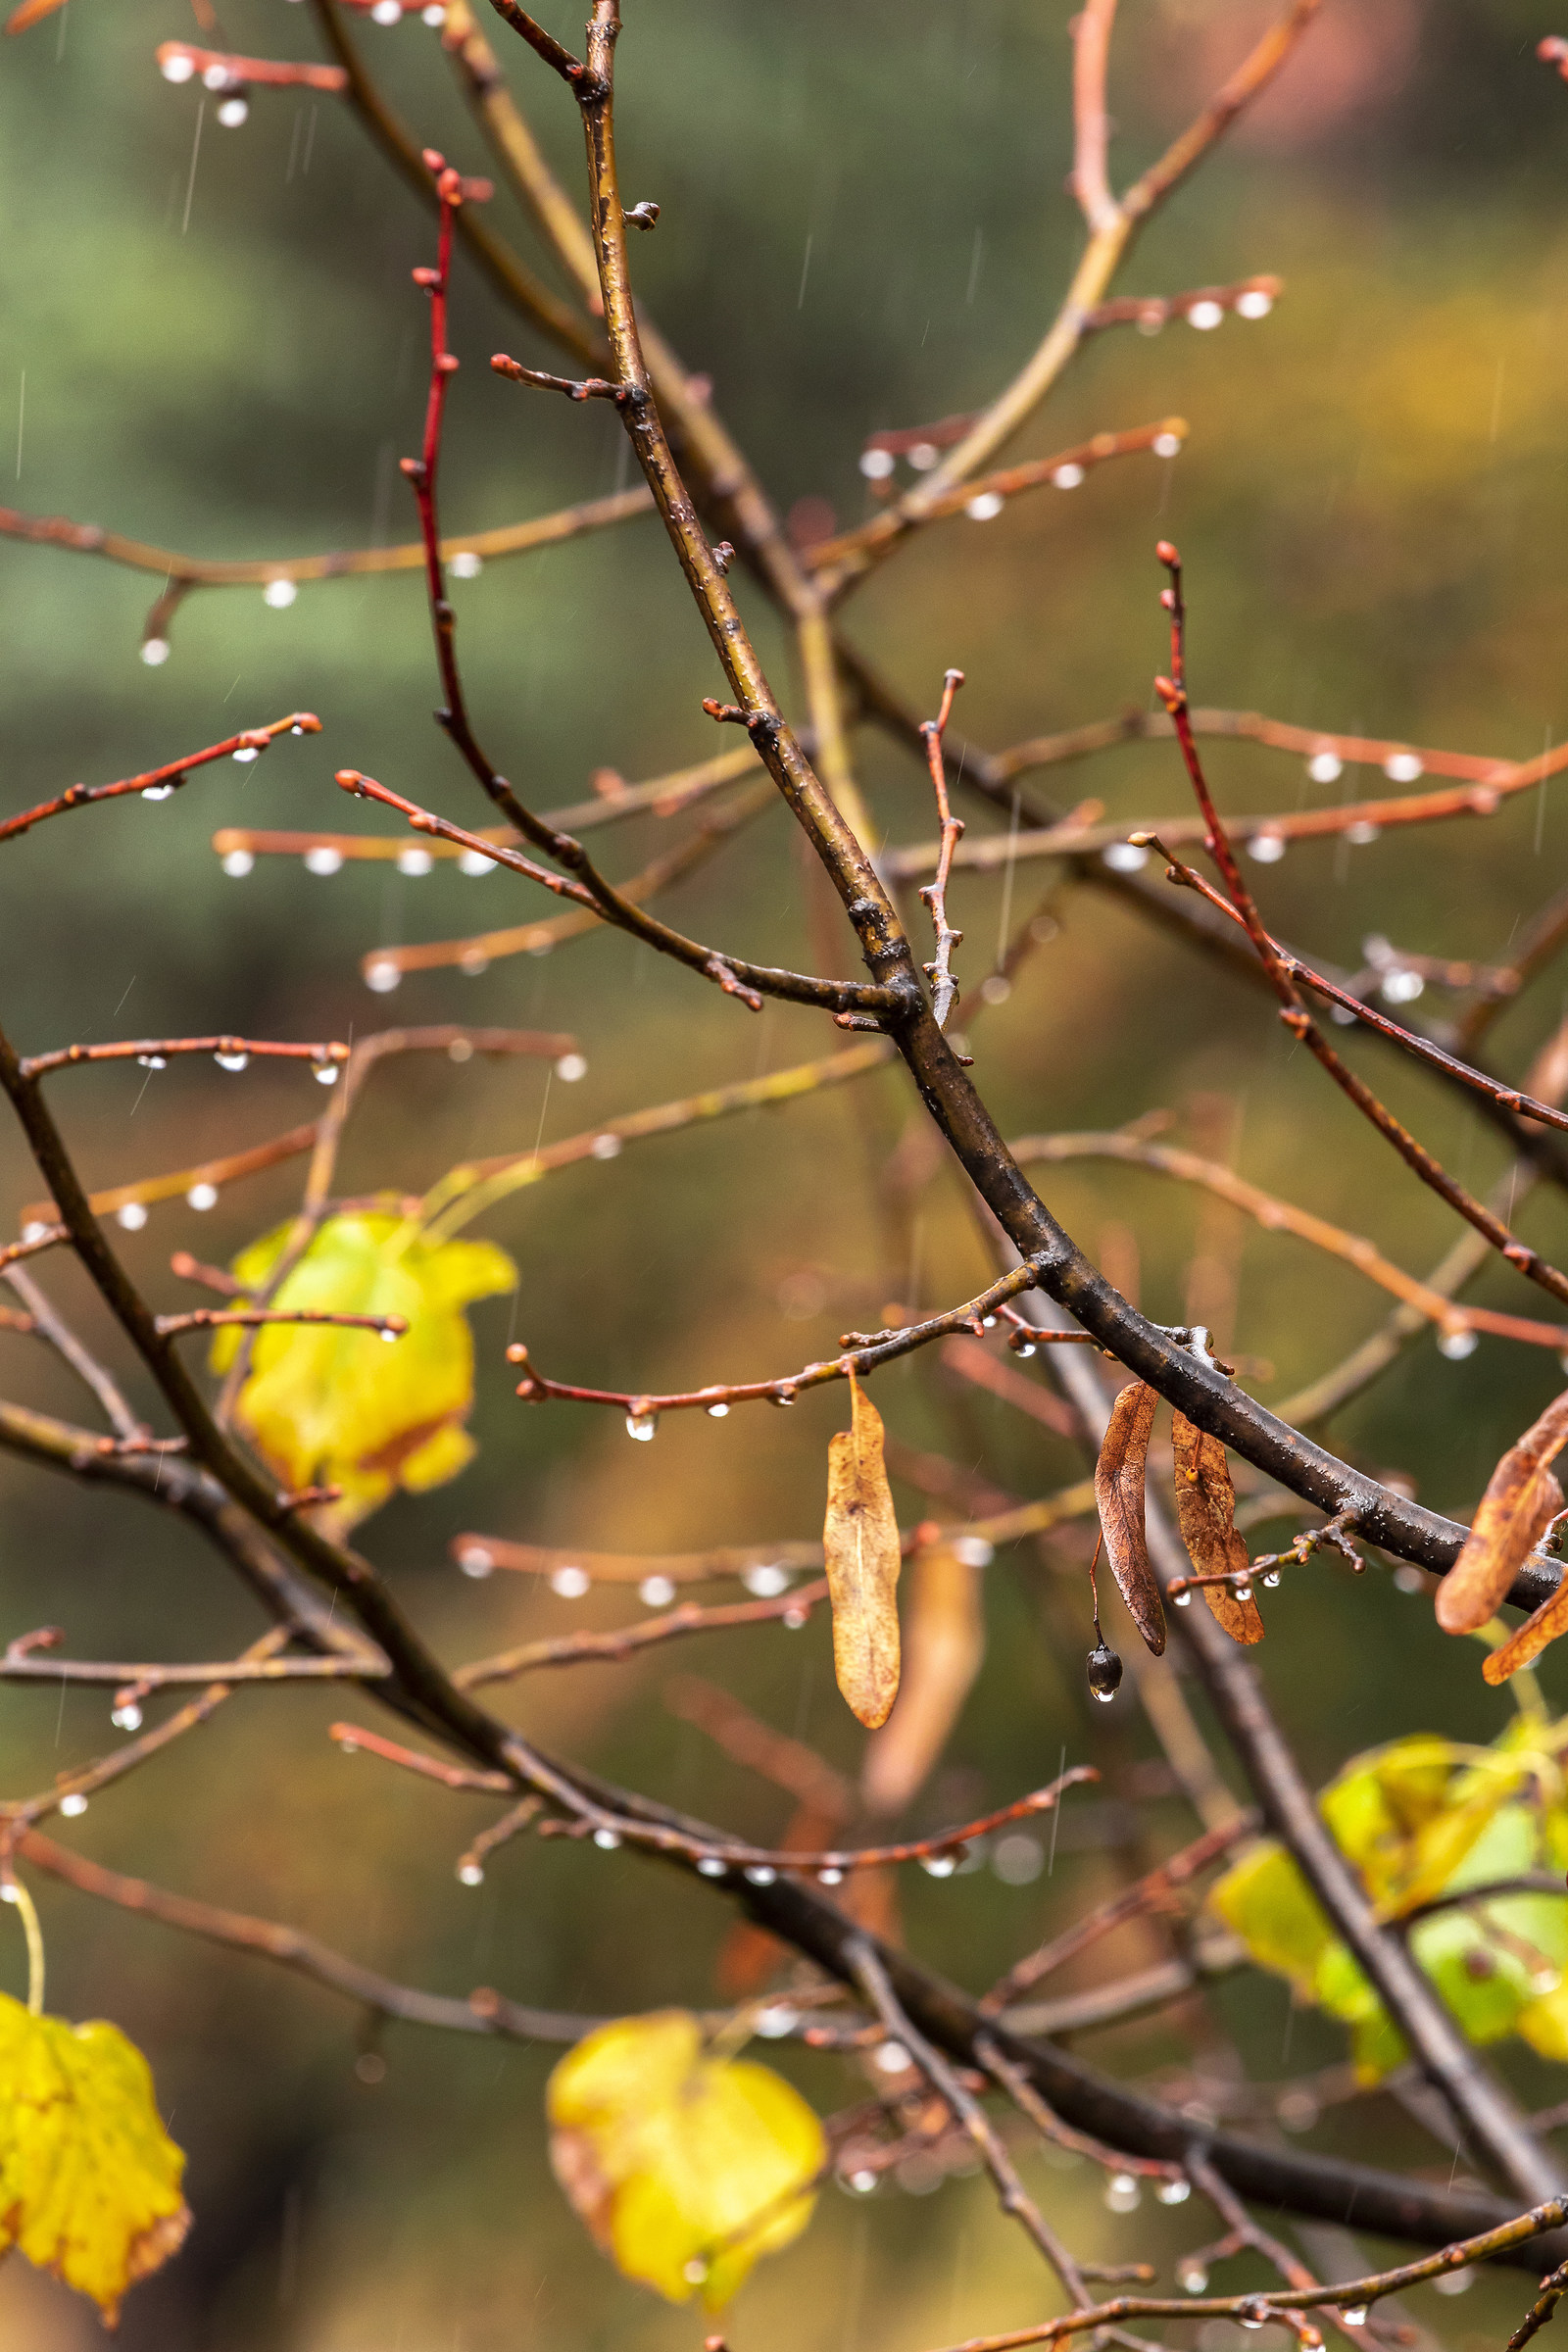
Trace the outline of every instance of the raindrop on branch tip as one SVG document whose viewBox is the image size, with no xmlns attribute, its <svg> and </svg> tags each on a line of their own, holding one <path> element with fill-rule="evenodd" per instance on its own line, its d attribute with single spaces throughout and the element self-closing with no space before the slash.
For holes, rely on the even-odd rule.
<svg viewBox="0 0 1568 2352">
<path fill-rule="evenodd" d="M 555 1075 L 563 1083 L 572 1084 L 581 1080 L 587 1073 L 589 1067 L 586 1057 L 577 1052 L 569 1052 L 559 1058 L 555 1064 Z"/>
<path fill-rule="evenodd" d="M 337 1083 L 340 1073 L 339 1065 L 334 1062 L 321 1062 L 315 1065 L 314 1074 L 318 1083 L 325 1087 L 332 1087 Z"/>
<path fill-rule="evenodd" d="M 374 993 L 383 994 L 392 992 L 399 986 L 402 976 L 400 968 L 396 963 L 388 959 L 377 959 L 365 968 L 365 984 Z"/>
<path fill-rule="evenodd" d="M 1191 305 L 1186 314 L 1188 323 L 1200 331 L 1211 331 L 1221 323 L 1225 315 L 1223 305 L 1211 299 L 1204 299 Z"/>
<path fill-rule="evenodd" d="M 1109 2211 L 1119 2214 L 1129 2212 L 1137 2208 L 1141 2201 L 1140 2183 L 1135 2176 L 1124 2172 L 1110 2177 L 1105 2185 L 1104 2202 Z"/>
<path fill-rule="evenodd" d="M 220 1052 L 215 1053 L 214 1059 L 218 1066 L 226 1071 L 235 1073 L 243 1071 L 248 1066 L 249 1054 L 244 1052 Z"/>
<path fill-rule="evenodd" d="M 1479 1345 L 1478 1336 L 1473 1329 L 1465 1328 L 1445 1332 L 1438 1342 L 1439 1351 L 1446 1360 L 1462 1361 L 1474 1352 Z"/>
<path fill-rule="evenodd" d="M 583 1597 L 590 1589 L 591 1581 L 585 1570 L 575 1565 L 562 1565 L 552 1572 L 549 1581 L 551 1591 L 559 1597 L 576 1599 Z"/>
<path fill-rule="evenodd" d="M 240 849 L 227 852 L 221 859 L 221 869 L 224 875 L 231 878 L 244 878 L 254 870 L 255 860 L 254 854 L 247 850 Z"/>
<path fill-rule="evenodd" d="M 864 478 L 871 481 L 882 481 L 890 478 L 895 469 L 896 462 L 892 452 L 882 448 L 875 447 L 863 451 L 858 462 L 859 470 Z"/>
<path fill-rule="evenodd" d="M 1194 2295 L 1201 2295 L 1208 2285 L 1208 2273 L 1201 2265 L 1193 2264 L 1184 2267 L 1179 2274 L 1179 2283 L 1185 2292 Z"/>
<path fill-rule="evenodd" d="M 1263 1587 L 1272 1590 L 1279 1587 L 1281 1580 L 1281 1574 L 1278 1568 L 1264 1572 L 1260 1580 Z"/>
<path fill-rule="evenodd" d="M 458 1553 L 458 1564 L 462 1573 L 475 1581 L 482 1581 L 494 1574 L 495 1564 L 493 1556 L 485 1547 L 478 1545 L 466 1545 Z"/>
<path fill-rule="evenodd" d="M 1005 501 L 1001 494 L 992 491 L 980 493 L 967 502 L 964 512 L 970 519 L 982 522 L 995 518 L 1002 513 Z"/>
<path fill-rule="evenodd" d="M 344 862 L 343 853 L 338 849 L 328 845 L 318 845 L 306 852 L 303 861 L 306 871 L 315 876 L 325 878 L 340 872 Z"/>
<path fill-rule="evenodd" d="M 1123 1676 L 1123 1664 L 1120 1656 L 1102 1640 L 1088 1654 L 1086 1664 L 1089 1686 L 1097 1699 L 1108 1703 L 1113 1697 Z"/>
<path fill-rule="evenodd" d="M 1174 2206 L 1186 2202 L 1192 2194 L 1191 2183 L 1184 2175 L 1161 2181 L 1155 2191 L 1156 2199 L 1161 2205 Z"/>
<path fill-rule="evenodd" d="M 658 1415 L 649 1412 L 639 1413 L 627 1413 L 625 1424 L 628 1435 L 638 1442 L 651 1442 L 656 1435 L 658 1423 Z"/>
<path fill-rule="evenodd" d="M 1086 468 L 1073 461 L 1054 468 L 1051 477 L 1054 486 L 1061 490 L 1069 490 L 1080 486 L 1086 478 Z"/>
<path fill-rule="evenodd" d="M 289 578 L 277 578 L 268 583 L 264 591 L 264 602 L 270 609 L 281 611 L 290 608 L 297 599 L 298 591 L 296 583 Z"/>
<path fill-rule="evenodd" d="M 411 845 L 400 850 L 395 860 L 396 869 L 401 875 L 411 878 L 420 878 L 429 874 L 434 863 L 430 852 Z"/>
<path fill-rule="evenodd" d="M 621 1841 L 619 1834 L 612 1828 L 602 1827 L 593 1833 L 593 1844 L 602 1850 L 609 1851 L 618 1848 Z"/>
<path fill-rule="evenodd" d="M 143 788 L 140 796 L 144 801 L 160 802 L 171 798 L 174 788 L 172 783 L 164 783 Z"/>
<path fill-rule="evenodd" d="M 1307 763 L 1307 772 L 1310 782 L 1321 785 L 1328 785 L 1338 781 L 1343 773 L 1343 762 L 1337 754 L 1330 750 L 1323 750 L 1314 755 Z"/>
<path fill-rule="evenodd" d="M 116 1212 L 116 1221 L 124 1231 L 133 1232 L 141 1230 L 147 1222 L 147 1211 L 144 1205 L 137 1201 L 129 1201 L 122 1204 Z"/>
<path fill-rule="evenodd" d="M 1249 320 L 1258 320 L 1268 316 L 1272 310 L 1274 297 L 1266 288 L 1251 288 L 1242 293 L 1235 304 L 1238 316 Z"/>
<path fill-rule="evenodd" d="M 466 1886 L 476 1886 L 482 1883 L 484 1878 L 483 1867 L 476 1861 L 466 1858 L 458 1867 L 456 1875 L 461 1884 Z"/>
<path fill-rule="evenodd" d="M 717 1856 L 703 1856 L 698 1861 L 696 1866 L 698 1874 L 708 1879 L 716 1879 L 725 1876 L 727 1865 Z"/>
<path fill-rule="evenodd" d="M 468 877 L 480 877 L 496 870 L 496 860 L 476 851 L 465 849 L 458 858 L 459 872 Z"/>
<path fill-rule="evenodd" d="M 219 1189 L 210 1182 L 200 1181 L 190 1187 L 185 1196 L 187 1206 L 198 1212 L 206 1212 L 216 1206 L 219 1199 Z"/>
<path fill-rule="evenodd" d="M 1159 458 L 1169 460 L 1180 454 L 1182 443 L 1181 435 L 1170 432 L 1162 432 L 1155 436 L 1151 446 L 1153 454 Z"/>
<path fill-rule="evenodd" d="M 643 1579 L 638 1588 L 639 1599 L 650 1608 L 666 1608 L 675 1598 L 676 1588 L 672 1580 L 666 1576 L 656 1574 Z"/>
<path fill-rule="evenodd" d="M 88 1797 L 79 1791 L 74 1791 L 61 1798 L 59 1808 L 62 1815 L 67 1818 L 77 1818 L 88 1810 Z"/>
<path fill-rule="evenodd" d="M 260 747 L 253 745 L 241 745 L 232 755 L 234 761 L 241 764 L 253 763 L 260 756 Z"/>
<path fill-rule="evenodd" d="M 155 636 L 143 640 L 139 650 L 139 658 L 148 666 L 160 666 L 168 661 L 172 650 L 168 640 Z"/>
<path fill-rule="evenodd" d="M 143 1719 L 140 1707 L 132 1701 L 114 1707 L 111 1719 L 114 1727 L 129 1734 L 139 1730 Z"/>
</svg>

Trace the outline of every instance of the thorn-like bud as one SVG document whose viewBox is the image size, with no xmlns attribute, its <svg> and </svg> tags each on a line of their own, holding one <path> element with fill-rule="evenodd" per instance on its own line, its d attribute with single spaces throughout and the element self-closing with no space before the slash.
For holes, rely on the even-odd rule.
<svg viewBox="0 0 1568 2352">
<path fill-rule="evenodd" d="M 415 284 L 426 289 L 435 287 L 440 283 L 439 271 L 427 266 L 415 267 L 411 274 Z"/>
<path fill-rule="evenodd" d="M 1179 552 L 1173 542 L 1162 540 L 1156 544 L 1156 558 L 1162 564 L 1172 567 L 1179 566 L 1181 561 Z"/>
<path fill-rule="evenodd" d="M 422 160 L 426 168 L 434 174 L 439 174 L 445 168 L 445 158 L 440 151 L 427 147 L 422 152 Z"/>
<path fill-rule="evenodd" d="M 626 210 L 624 217 L 626 224 L 646 232 L 654 229 L 660 215 L 661 208 L 657 203 L 645 200 Z"/>
<path fill-rule="evenodd" d="M 400 471 L 411 480 L 416 482 L 422 479 L 424 469 L 421 460 L 410 458 L 400 460 Z"/>
<path fill-rule="evenodd" d="M 509 1345 L 506 1351 L 506 1360 L 514 1365 L 526 1363 L 528 1356 L 528 1348 L 524 1344 L 515 1342 Z"/>
<path fill-rule="evenodd" d="M 362 772 L 351 768 L 336 771 L 334 780 L 342 788 L 358 797 L 363 797 L 364 776 Z"/>
<path fill-rule="evenodd" d="M 457 356 L 449 352 L 444 352 L 436 357 L 435 366 L 438 371 L 447 374 L 456 373 L 461 364 Z"/>
</svg>

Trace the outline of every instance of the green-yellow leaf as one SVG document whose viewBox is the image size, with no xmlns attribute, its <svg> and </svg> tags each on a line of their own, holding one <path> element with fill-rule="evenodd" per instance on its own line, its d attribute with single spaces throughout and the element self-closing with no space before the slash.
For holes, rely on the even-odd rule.
<svg viewBox="0 0 1568 2352">
<path fill-rule="evenodd" d="M 16 2245 L 28 2261 L 94 2299 L 112 2327 L 124 2291 L 177 2250 L 191 2222 L 179 2188 L 185 2158 L 162 2128 L 147 2061 L 117 2028 L 101 2021 L 75 2026 L 54 2017 L 32 2015 L 18 2001 L 0 1994 L 0 2255 Z"/>
<path fill-rule="evenodd" d="M 504 1252 L 488 1243 L 460 1240 L 429 1246 L 406 1219 L 390 1210 L 349 1212 L 326 1220 L 270 1303 L 278 1308 L 404 1317 L 408 1332 L 390 1345 L 376 1332 L 322 1327 L 269 1326 L 253 1333 L 250 1369 L 239 1394 L 238 1419 L 258 1449 L 291 1489 L 335 1484 L 344 1494 L 329 1515 L 339 1530 L 356 1523 L 401 1488 L 421 1492 L 458 1474 L 474 1451 L 465 1424 L 473 1397 L 473 1345 L 464 1310 L 470 1302 L 514 1288 L 516 1270 Z M 233 1272 L 247 1298 L 264 1290 L 290 1232 L 285 1225 L 253 1245 L 234 1261 Z M 238 1354 L 242 1334 L 233 1327 L 220 1331 L 211 1356 L 215 1371 L 225 1371 Z"/>
<path fill-rule="evenodd" d="M 817 2117 L 788 2082 L 761 2064 L 706 2054 L 697 2019 L 674 2010 L 612 2022 L 591 2034 L 556 2067 L 547 2089 L 552 2163 L 574 2208 L 622 2272 L 678 2304 L 700 2289 L 710 2310 L 732 2297 L 760 2254 L 781 2249 L 804 2230 L 812 2210 L 811 2187 L 826 2159 L 826 2142 Z"/>
</svg>

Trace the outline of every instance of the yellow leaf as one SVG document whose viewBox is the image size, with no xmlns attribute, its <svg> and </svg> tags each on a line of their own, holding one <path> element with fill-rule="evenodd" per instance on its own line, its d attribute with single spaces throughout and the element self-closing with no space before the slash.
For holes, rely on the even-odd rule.
<svg viewBox="0 0 1568 2352">
<path fill-rule="evenodd" d="M 53 2017 L 31 2015 L 21 2002 L 0 1994 L 0 2255 L 16 2245 L 28 2261 L 94 2299 L 112 2327 L 124 2291 L 177 2251 L 191 2221 L 179 2190 L 185 2158 L 162 2128 L 146 2059 L 116 2027 L 100 2021 L 76 2026 Z"/>
<path fill-rule="evenodd" d="M 341 1531 L 376 1508 L 399 1487 L 420 1492 L 458 1474 L 474 1452 L 464 1424 L 473 1398 L 473 1346 L 464 1307 L 515 1285 L 515 1269 L 503 1251 L 488 1243 L 451 1241 L 430 1247 L 401 1215 L 389 1210 L 349 1212 L 326 1220 L 270 1303 L 279 1308 L 403 1316 L 409 1330 L 389 1346 L 378 1333 L 328 1327 L 267 1327 L 254 1334 L 249 1373 L 240 1391 L 237 1418 L 262 1454 L 290 1488 L 338 1485 L 345 1493 L 328 1516 Z M 286 1225 L 248 1248 L 232 1269 L 248 1298 L 264 1291 L 288 1237 Z M 223 1372 L 237 1355 L 242 1334 L 232 1327 L 220 1333 L 211 1357 L 215 1371 Z"/>
<path fill-rule="evenodd" d="M 709 2309 L 717 2308 L 738 2290 L 759 2255 L 783 2248 L 805 2229 L 814 2202 L 810 2190 L 827 2157 L 819 2120 L 790 2084 L 762 2065 L 705 2055 L 697 2019 L 675 2010 L 613 2022 L 591 2034 L 557 2065 L 547 2088 L 552 2163 L 572 2205 L 622 2273 L 679 2304 L 700 2287 Z"/>
<path fill-rule="evenodd" d="M 858 1719 L 870 1730 L 885 1723 L 899 1691 L 900 1635 L 896 1593 L 902 1559 L 897 1520 L 883 1458 L 882 1418 L 851 1374 L 852 1428 L 830 1439 L 824 1550 L 832 1612 L 835 1672 L 838 1687 Z"/>
</svg>

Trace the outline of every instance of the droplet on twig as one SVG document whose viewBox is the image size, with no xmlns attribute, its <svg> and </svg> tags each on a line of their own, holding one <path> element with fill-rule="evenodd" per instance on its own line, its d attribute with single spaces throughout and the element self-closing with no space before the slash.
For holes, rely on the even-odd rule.
<svg viewBox="0 0 1568 2352">
<path fill-rule="evenodd" d="M 318 845 L 306 852 L 303 861 L 306 869 L 312 875 L 324 878 L 334 875 L 341 870 L 344 860 L 342 851 L 328 845 Z"/>
<path fill-rule="evenodd" d="M 123 1230 L 134 1232 L 143 1228 L 147 1221 L 147 1209 L 140 1201 L 126 1201 L 116 1211 L 116 1221 Z"/>
<path fill-rule="evenodd" d="M 253 871 L 255 863 L 254 855 L 249 851 L 240 849 L 226 853 L 221 861 L 221 869 L 225 876 L 232 878 L 243 878 Z"/>
<path fill-rule="evenodd" d="M 188 1206 L 199 1212 L 209 1211 L 217 1204 L 219 1198 L 218 1188 L 210 1182 L 200 1181 L 190 1187 L 185 1196 Z"/>
<path fill-rule="evenodd" d="M 272 610 L 286 610 L 297 600 L 298 591 L 296 583 L 291 578 L 279 577 L 269 582 L 264 591 L 264 603 Z"/>
</svg>

